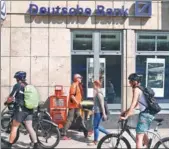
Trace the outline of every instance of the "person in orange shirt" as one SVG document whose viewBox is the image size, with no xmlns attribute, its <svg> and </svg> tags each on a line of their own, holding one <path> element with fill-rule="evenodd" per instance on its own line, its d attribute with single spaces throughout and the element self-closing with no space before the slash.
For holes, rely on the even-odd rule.
<svg viewBox="0 0 169 149">
<path fill-rule="evenodd" d="M 80 114 L 80 104 L 82 100 L 83 95 L 83 91 L 81 83 L 82 81 L 82 76 L 79 74 L 75 74 L 73 80 L 73 82 L 70 88 L 69 99 L 68 104 L 68 108 L 69 108 L 67 120 L 64 126 L 62 134 L 63 138 L 63 140 L 69 140 L 72 138 L 69 138 L 65 135 L 67 135 L 67 132 L 71 125 L 73 121 L 75 116 L 77 117 L 75 118 L 80 118 L 80 124 L 83 130 L 85 138 L 87 138 L 88 134 L 88 131 L 86 127 L 83 119 Z"/>
</svg>

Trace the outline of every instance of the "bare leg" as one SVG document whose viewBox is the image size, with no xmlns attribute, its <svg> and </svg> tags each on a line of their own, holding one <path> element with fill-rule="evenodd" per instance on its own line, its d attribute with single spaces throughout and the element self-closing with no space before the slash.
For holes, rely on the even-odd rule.
<svg viewBox="0 0 169 149">
<path fill-rule="evenodd" d="M 143 141 L 144 145 L 146 145 L 148 147 L 149 140 L 147 134 L 144 134 Z"/>
<path fill-rule="evenodd" d="M 33 143 L 37 143 L 37 137 L 35 132 L 32 126 L 32 120 L 28 120 L 30 121 L 26 121 L 24 122 L 27 130 L 28 130 L 29 134 L 31 137 L 31 141 L 33 141 Z"/>
<path fill-rule="evenodd" d="M 143 140 L 144 134 L 137 134 L 136 137 L 136 148 L 138 149 L 143 148 Z"/>
<path fill-rule="evenodd" d="M 20 125 L 20 123 L 15 120 L 13 120 L 12 125 L 11 131 L 10 135 L 9 142 L 10 143 L 12 144 L 14 141 L 16 137 L 17 131 Z"/>
</svg>

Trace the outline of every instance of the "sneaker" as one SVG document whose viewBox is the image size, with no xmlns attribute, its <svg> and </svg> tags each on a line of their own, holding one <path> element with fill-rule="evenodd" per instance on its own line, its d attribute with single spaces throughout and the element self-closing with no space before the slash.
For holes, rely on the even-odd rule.
<svg viewBox="0 0 169 149">
<path fill-rule="evenodd" d="M 38 143 L 34 143 L 33 149 L 41 149 L 42 148 Z"/>
<path fill-rule="evenodd" d="M 62 137 L 62 140 L 71 140 L 71 138 L 66 136 Z"/>
<path fill-rule="evenodd" d="M 97 145 L 98 142 L 94 141 L 91 142 L 86 145 L 90 146 L 94 146 Z"/>
<path fill-rule="evenodd" d="M 88 131 L 85 131 L 84 133 L 84 137 L 87 138 L 88 136 Z"/>
<path fill-rule="evenodd" d="M 93 133 L 93 131 L 89 131 L 91 132 L 88 132 L 88 136 L 91 137 Z"/>
</svg>

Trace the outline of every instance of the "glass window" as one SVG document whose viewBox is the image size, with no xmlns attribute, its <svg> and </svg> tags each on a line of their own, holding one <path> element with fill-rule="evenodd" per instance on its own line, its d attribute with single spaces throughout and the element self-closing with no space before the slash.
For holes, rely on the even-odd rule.
<svg viewBox="0 0 169 149">
<path fill-rule="evenodd" d="M 105 96 L 107 99 L 108 104 L 121 104 L 121 56 L 119 55 L 103 55 L 105 56 L 100 56 L 100 58 L 105 58 L 106 65 L 105 72 L 105 80 L 106 92 Z"/>
<path fill-rule="evenodd" d="M 157 37 L 157 51 L 169 51 L 169 35 L 160 35 L 158 36 Z"/>
<path fill-rule="evenodd" d="M 119 32 L 115 33 L 111 32 L 113 33 L 109 32 L 110 33 L 106 32 L 101 32 L 101 50 L 104 51 L 120 51 L 120 40 L 121 42 L 120 38 L 120 34 Z"/>
<path fill-rule="evenodd" d="M 87 98 L 87 58 L 93 58 L 93 56 L 85 55 L 72 55 L 72 78 L 74 74 L 79 73 L 81 76 L 82 74 L 83 79 L 82 82 L 83 84 L 84 98 Z M 73 81 L 73 78 L 72 79 Z"/>
<path fill-rule="evenodd" d="M 155 51 L 155 39 L 156 39 L 155 35 L 151 35 L 137 34 L 137 51 Z"/>
<path fill-rule="evenodd" d="M 92 37 L 92 32 L 88 31 L 75 31 L 77 32 L 73 32 L 73 50 L 92 50 L 92 39 L 93 35 Z"/>
<path fill-rule="evenodd" d="M 159 103 L 169 103 L 169 91 L 168 87 L 169 83 L 169 56 L 159 56 L 156 58 L 161 58 L 165 59 L 165 70 L 164 85 L 164 97 L 158 97 L 157 99 Z M 136 72 L 143 75 L 142 85 L 145 86 L 146 84 L 146 68 L 147 58 L 155 58 L 155 56 L 142 56 L 138 55 L 136 58 Z M 155 77 L 154 81 L 156 85 L 159 81 L 158 78 Z M 147 81 L 149 82 L 150 81 L 151 83 L 151 80 Z M 160 77 L 159 75 L 158 77 Z"/>
</svg>

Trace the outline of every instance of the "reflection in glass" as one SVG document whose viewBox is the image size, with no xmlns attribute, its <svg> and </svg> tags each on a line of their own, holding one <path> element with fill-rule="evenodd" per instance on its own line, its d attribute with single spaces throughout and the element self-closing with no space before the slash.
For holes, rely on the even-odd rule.
<svg viewBox="0 0 169 149">
<path fill-rule="evenodd" d="M 163 79 L 164 68 L 164 64 L 160 63 L 148 63 L 148 85 L 146 85 L 152 88 L 163 88 L 163 81 L 164 77 Z"/>
<path fill-rule="evenodd" d="M 121 104 L 121 56 L 119 55 L 113 55 L 111 56 L 107 55 L 103 55 L 105 56 L 100 56 L 100 58 L 105 58 L 106 60 L 106 64 L 105 62 L 106 66 L 104 67 L 106 67 L 105 72 L 106 70 L 105 77 L 106 94 L 105 98 L 107 99 L 108 104 Z"/>
<path fill-rule="evenodd" d="M 72 55 L 72 68 L 71 66 L 72 70 L 72 78 L 73 76 L 73 75 L 77 73 L 81 74 L 83 78 L 82 82 L 83 84 L 84 97 L 86 100 L 87 96 L 87 74 L 86 76 L 87 72 L 86 74 L 87 70 L 87 63 L 86 59 L 89 58 L 93 58 L 93 56 L 85 55 Z M 93 71 L 93 70 L 94 69 L 90 70 Z M 92 71 L 91 73 L 93 73 Z M 93 85 L 92 86 L 93 88 Z"/>
<path fill-rule="evenodd" d="M 164 96 L 163 98 L 157 97 L 159 98 L 155 98 L 157 99 L 159 103 L 169 103 L 169 88 L 168 90 L 169 82 L 169 56 L 159 56 L 156 58 L 165 58 L 165 74 L 164 89 Z M 140 55 L 136 57 L 136 72 L 143 75 L 143 78 L 141 84 L 142 86 L 146 86 L 146 62 L 147 58 L 155 58 L 155 56 L 142 56 Z"/>
<path fill-rule="evenodd" d="M 137 37 L 138 37 L 137 40 L 137 51 L 155 51 L 155 36 L 151 35 L 142 35 L 138 34 Z"/>
<path fill-rule="evenodd" d="M 88 65 L 87 63 L 88 69 L 88 88 L 93 88 L 94 76 L 94 66 L 93 59 L 91 62 L 91 59 L 88 59 Z"/>
<path fill-rule="evenodd" d="M 161 36 L 157 36 L 157 51 L 169 51 L 169 35 L 159 35 Z"/>
<path fill-rule="evenodd" d="M 101 32 L 101 50 L 104 51 L 120 51 L 120 34 L 119 32 L 115 33 Z"/>
<path fill-rule="evenodd" d="M 92 50 L 92 39 L 93 35 L 92 37 L 92 32 L 83 31 L 79 31 L 77 32 L 73 32 L 73 50 Z"/>
</svg>

